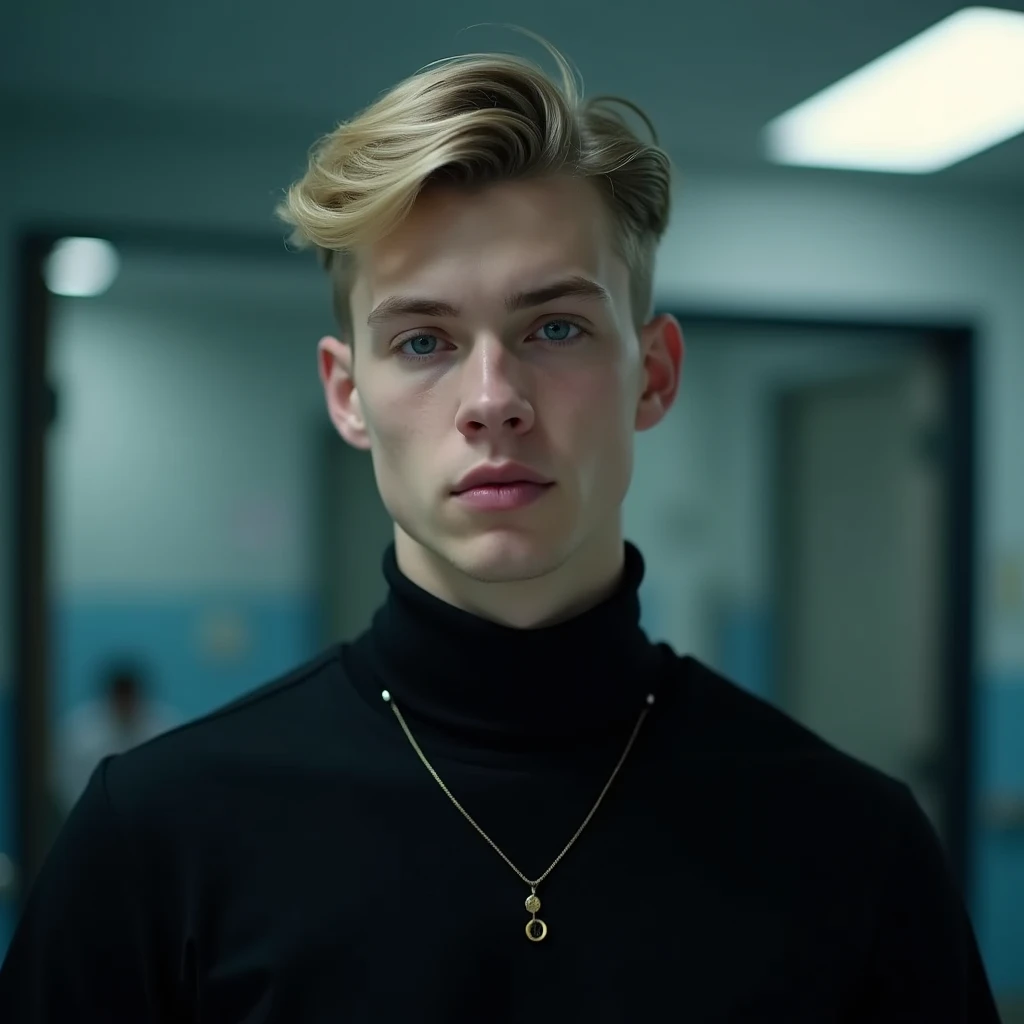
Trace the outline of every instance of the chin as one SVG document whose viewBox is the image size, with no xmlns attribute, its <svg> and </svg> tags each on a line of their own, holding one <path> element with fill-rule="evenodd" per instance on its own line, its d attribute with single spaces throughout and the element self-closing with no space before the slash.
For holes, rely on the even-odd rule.
<svg viewBox="0 0 1024 1024">
<path fill-rule="evenodd" d="M 475 536 L 449 540 L 439 545 L 439 553 L 464 575 L 481 582 L 498 583 L 512 583 L 540 578 L 554 571 L 563 564 L 567 556 L 561 544 L 549 537 L 542 538 L 534 534 L 510 530 L 489 530 Z"/>
</svg>

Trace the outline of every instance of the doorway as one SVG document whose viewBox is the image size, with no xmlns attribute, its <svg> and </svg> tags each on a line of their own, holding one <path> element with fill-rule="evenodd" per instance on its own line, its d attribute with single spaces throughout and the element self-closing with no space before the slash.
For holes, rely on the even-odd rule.
<svg viewBox="0 0 1024 1024">
<path fill-rule="evenodd" d="M 950 840 L 942 773 L 947 727 L 941 680 L 942 637 L 949 597 L 941 568 L 946 547 L 947 461 L 941 440 L 949 428 L 942 364 L 929 348 L 911 349 L 892 365 L 839 380 L 797 387 L 780 396 L 777 413 L 779 483 L 776 545 L 779 628 L 777 700 L 798 719 L 833 744 L 908 784 L 948 846 Z"/>
<path fill-rule="evenodd" d="M 648 556 L 642 600 L 648 632 L 701 659 L 854 756 L 907 782 L 931 818 L 945 845 L 954 876 L 969 900 L 973 613 L 973 356 L 970 330 L 909 324 L 827 321 L 677 311 L 688 343 L 680 399 L 658 430 L 639 436 L 634 484 L 627 501 L 627 532 Z"/>
<path fill-rule="evenodd" d="M 91 227 L 30 233 L 21 240 L 19 310 L 15 512 L 16 578 L 12 693 L 13 757 L 0 763 L 0 798 L 14 807 L 12 840 L 1 847 L 20 878 L 18 887 L 0 884 L 10 919 L 40 867 L 85 768 L 69 756 L 67 738 L 110 708 L 103 701 L 129 670 L 149 698 L 147 727 L 159 728 L 203 714 L 316 654 L 320 641 L 310 520 L 315 508 L 316 451 L 325 416 L 316 371 L 316 341 L 333 327 L 327 283 L 314 264 L 286 250 L 278 238 Z M 53 292 L 51 255 L 65 238 L 100 240 L 117 254 L 117 270 L 103 290 Z"/>
</svg>

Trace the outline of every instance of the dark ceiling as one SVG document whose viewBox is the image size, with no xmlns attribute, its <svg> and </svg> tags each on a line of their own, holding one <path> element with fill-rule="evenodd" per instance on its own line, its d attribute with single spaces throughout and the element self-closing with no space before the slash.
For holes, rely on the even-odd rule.
<svg viewBox="0 0 1024 1024">
<path fill-rule="evenodd" d="M 327 126 L 348 116 L 389 85 L 434 59 L 466 51 L 509 49 L 544 56 L 531 41 L 496 27 L 468 28 L 481 23 L 513 23 L 537 31 L 563 50 L 580 67 L 588 92 L 625 94 L 650 112 L 669 151 L 684 166 L 737 170 L 763 166 L 759 129 L 774 116 L 963 6 L 943 0 L 714 0 L 702 2 L 582 0 L 448 0 L 443 5 L 414 2 L 344 4 L 319 0 L 270 3 L 265 0 L 175 0 L 171 3 L 119 0 L 88 4 L 75 0 L 35 0 L 18 4 L 4 17 L 0 85 L 8 104 L 92 102 L 179 113 L 223 114 Z M 948 182 L 979 189 L 1024 190 L 1024 135 L 938 174 Z"/>
</svg>

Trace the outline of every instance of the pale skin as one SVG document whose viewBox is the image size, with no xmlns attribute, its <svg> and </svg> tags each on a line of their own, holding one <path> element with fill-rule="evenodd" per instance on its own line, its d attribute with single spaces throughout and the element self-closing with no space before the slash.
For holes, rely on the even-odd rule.
<svg viewBox="0 0 1024 1024">
<path fill-rule="evenodd" d="M 624 563 L 622 504 L 632 475 L 634 435 L 658 425 L 676 399 L 683 356 L 683 337 L 676 319 L 662 314 L 636 328 L 630 306 L 628 269 L 615 251 L 610 220 L 597 188 L 582 179 L 551 177 L 493 185 L 479 190 L 436 188 L 421 194 L 408 217 L 386 237 L 358 252 L 351 301 L 352 338 L 323 337 L 318 346 L 319 369 L 331 420 L 346 443 L 371 452 L 380 495 L 395 524 L 396 555 L 402 572 L 427 592 L 479 616 L 517 628 L 533 628 L 565 620 L 600 602 L 616 586 Z M 526 507 L 499 511 L 470 508 L 452 492 L 468 471 L 512 460 L 553 481 L 540 498 Z"/>
</svg>

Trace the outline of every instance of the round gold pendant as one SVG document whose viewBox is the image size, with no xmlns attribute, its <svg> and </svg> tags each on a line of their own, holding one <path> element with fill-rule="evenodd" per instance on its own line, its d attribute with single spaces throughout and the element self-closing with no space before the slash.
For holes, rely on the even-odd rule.
<svg viewBox="0 0 1024 1024">
<path fill-rule="evenodd" d="M 528 913 L 534 914 L 541 909 L 541 901 L 535 894 L 531 894 L 525 901 L 525 907 Z"/>
<path fill-rule="evenodd" d="M 548 931 L 547 925 L 541 920 L 534 917 L 531 921 L 527 922 L 525 930 L 527 938 L 533 942 L 541 942 L 546 938 Z"/>
</svg>

